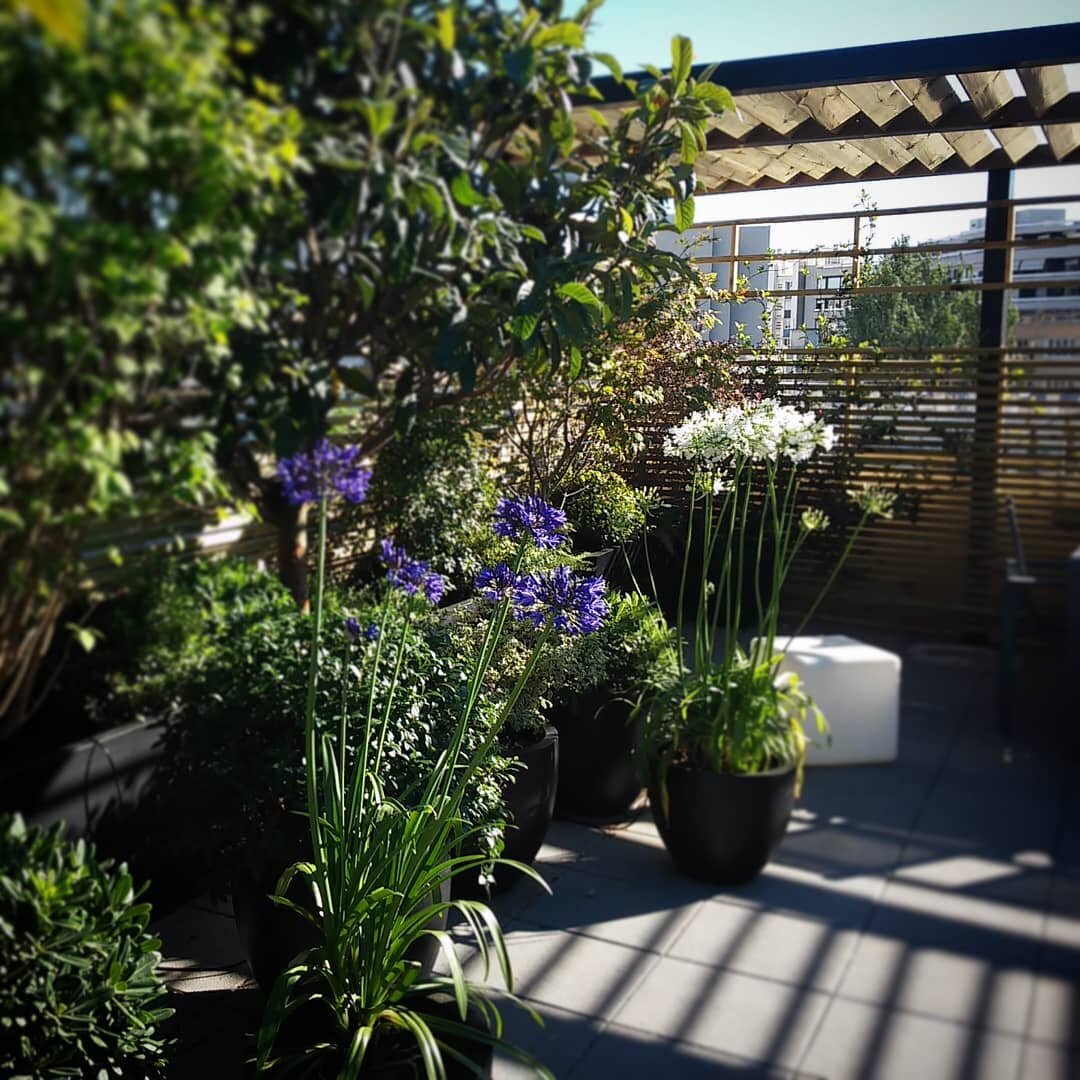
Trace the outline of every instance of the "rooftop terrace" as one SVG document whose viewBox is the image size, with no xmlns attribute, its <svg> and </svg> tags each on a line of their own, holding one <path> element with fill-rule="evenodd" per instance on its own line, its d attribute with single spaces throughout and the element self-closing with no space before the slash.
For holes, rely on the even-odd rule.
<svg viewBox="0 0 1080 1080">
<path fill-rule="evenodd" d="M 604 827 L 557 822 L 537 863 L 553 895 L 523 883 L 496 901 L 511 947 L 517 990 L 545 1016 L 545 1030 L 508 1011 L 511 1035 L 562 1078 L 767 1076 L 1062 1080 L 1080 1074 L 1080 765 L 1060 752 L 1070 737 L 1067 714 L 1053 705 L 1048 682 L 1030 670 L 1018 743 L 1007 748 L 994 733 L 993 654 L 980 649 L 891 643 L 904 657 L 900 757 L 892 766 L 814 768 L 785 840 L 763 875 L 750 886 L 727 890 L 693 882 L 675 871 L 644 806 L 630 821 Z M 195 905 L 161 922 L 173 999 L 184 1015 L 180 1076 L 240 1075 L 262 1001 L 245 974 L 232 921 L 212 906 Z M 528 1073 L 505 1061 L 495 1071 L 502 1080 Z"/>
</svg>

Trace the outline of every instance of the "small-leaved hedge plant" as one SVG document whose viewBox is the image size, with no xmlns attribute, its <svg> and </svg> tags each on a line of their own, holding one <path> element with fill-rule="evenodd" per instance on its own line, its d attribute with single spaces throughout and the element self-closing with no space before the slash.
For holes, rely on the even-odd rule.
<svg viewBox="0 0 1080 1080">
<path fill-rule="evenodd" d="M 568 486 L 565 502 L 566 514 L 574 529 L 575 546 L 580 550 L 617 546 L 631 543 L 640 536 L 646 525 L 651 502 L 650 493 L 635 489 L 620 475 L 614 471 L 596 468 L 583 471 Z"/>
<path fill-rule="evenodd" d="M 172 716 L 164 734 L 165 752 L 155 780 L 153 819 L 166 834 L 150 842 L 167 845 L 199 876 L 198 886 L 220 896 L 228 892 L 237 872 L 259 879 L 282 868 L 281 830 L 272 826 L 304 807 L 303 724 L 305 675 L 309 659 L 310 617 L 298 611 L 288 590 L 270 574 L 248 565 L 224 561 L 173 568 L 143 595 L 163 628 L 161 639 L 136 657 L 132 672 L 116 683 L 109 707 L 118 713 Z M 389 672 L 397 666 L 397 625 L 383 623 L 385 664 L 374 686 L 376 706 L 391 705 L 380 777 L 388 792 L 403 790 L 434 762 L 448 737 L 469 660 L 449 639 L 449 629 L 437 611 L 414 613 L 391 702 Z M 327 588 L 321 662 L 328 678 L 318 688 L 320 716 L 339 716 L 343 708 L 353 721 L 346 726 L 349 761 L 359 753 L 370 685 L 362 686 L 355 672 L 356 648 L 341 629 L 349 618 L 364 630 L 376 621 L 386 587 L 381 585 L 361 592 Z M 478 769 L 462 806 L 466 822 L 497 832 L 501 824 L 501 777 L 510 766 L 496 753 Z M 169 669 L 169 643 L 174 631 L 195 621 L 200 627 L 179 650 L 176 669 Z M 480 715 L 494 706 L 486 697 L 477 705 Z"/>
<path fill-rule="evenodd" d="M 454 581 L 470 582 L 483 565 L 480 552 L 490 536 L 490 523 L 497 499 L 497 474 L 490 446 L 480 433 L 466 425 L 467 418 L 457 408 L 445 407 L 421 419 L 409 431 L 396 433 L 393 440 L 380 452 L 373 470 L 370 494 L 363 513 L 373 516 L 379 536 L 392 536 L 407 549 L 429 553 L 432 570 L 447 576 L 452 588 Z"/>
<path fill-rule="evenodd" d="M 98 859 L 92 845 L 64 840 L 60 823 L 48 830 L 27 826 L 19 815 L 0 815 L 0 1075 L 11 1078 L 120 1077 L 148 1080 L 165 1076 L 168 1047 L 156 1027 L 173 1012 L 158 1005 L 166 989 L 156 972 L 161 942 L 146 932 L 151 906 L 137 902 L 138 892 L 125 866 Z"/>
</svg>

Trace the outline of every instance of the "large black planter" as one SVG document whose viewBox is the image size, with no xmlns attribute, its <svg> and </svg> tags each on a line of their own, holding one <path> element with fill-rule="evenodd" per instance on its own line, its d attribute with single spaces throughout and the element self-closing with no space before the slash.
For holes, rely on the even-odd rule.
<svg viewBox="0 0 1080 1080">
<path fill-rule="evenodd" d="M 314 927 L 296 913 L 273 903 L 269 897 L 288 861 L 284 858 L 278 872 L 262 875 L 238 874 L 233 883 L 232 896 L 234 916 L 240 941 L 253 975 L 265 993 L 269 993 L 278 977 L 297 955 L 317 944 L 317 934 Z M 419 962 L 425 974 L 432 971 L 439 955 L 439 945 L 435 938 L 425 934 L 414 943 L 407 952 L 408 959 Z M 293 821 L 302 822 L 300 817 L 290 817 L 287 829 L 293 859 L 310 858 L 310 841 L 295 834 Z M 298 875 L 293 879 L 286 896 L 299 906 L 311 909 L 311 896 L 308 882 Z M 449 914 L 444 912 L 427 925 L 432 929 L 446 929 Z M 448 901 L 451 892 L 448 884 L 443 886 L 441 898 Z"/>
<path fill-rule="evenodd" d="M 572 695 L 553 718 L 559 737 L 559 764 L 556 815 L 607 818 L 624 815 L 643 787 L 634 761 L 640 723 L 631 719 L 632 705 L 624 700 L 613 700 L 601 691 L 585 695 Z"/>
<path fill-rule="evenodd" d="M 559 771 L 559 734 L 555 727 L 546 724 L 543 734 L 531 744 L 515 749 L 513 753 L 522 763 L 505 795 L 510 825 L 506 830 L 503 857 L 531 865 L 543 843 L 553 818 Z M 511 867 L 497 865 L 494 869 L 492 891 L 497 893 L 509 889 L 522 875 Z"/>
<path fill-rule="evenodd" d="M 367 1080 L 415 1080 L 424 1075 L 424 1067 L 414 1039 L 406 1033 L 385 1024 L 378 1027 L 359 1075 Z M 479 1040 L 463 1036 L 443 1036 L 441 1040 L 469 1060 L 471 1068 L 447 1053 L 442 1054 L 447 1080 L 471 1080 L 477 1076 L 491 1076 L 494 1049 L 482 1039 L 492 1032 L 479 1006 L 470 1003 L 465 1024 L 480 1035 Z M 304 1002 L 284 1021 L 276 1046 L 281 1051 L 300 1050 L 320 1041 L 333 1042 L 339 1035 L 330 1024 L 326 1007 L 320 1003 Z M 441 991 L 408 994 L 404 1003 L 421 1015 L 462 1023 L 453 994 Z M 345 1059 L 345 1046 L 336 1053 L 328 1055 L 318 1075 L 330 1080 L 339 1076 Z"/>
<path fill-rule="evenodd" d="M 759 774 L 737 775 L 675 765 L 667 770 L 668 805 L 666 811 L 654 773 L 650 778 L 649 793 L 654 818 L 662 839 L 679 868 L 692 877 L 719 884 L 734 885 L 747 883 L 758 875 L 785 834 L 793 806 L 797 772 L 793 765 Z"/>
<path fill-rule="evenodd" d="M 28 824 L 49 827 L 62 821 L 68 839 L 92 839 L 100 855 L 126 862 L 137 881 L 150 883 L 146 897 L 160 916 L 193 898 L 194 871 L 161 840 L 168 837 L 172 819 L 154 798 L 156 775 L 163 757 L 167 720 L 127 723 L 49 750 L 0 750 L 0 812 L 19 812 Z"/>
</svg>

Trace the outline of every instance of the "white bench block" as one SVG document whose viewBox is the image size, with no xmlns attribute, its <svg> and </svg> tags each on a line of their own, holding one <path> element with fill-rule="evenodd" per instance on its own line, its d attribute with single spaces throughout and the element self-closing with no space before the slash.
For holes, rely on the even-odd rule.
<svg viewBox="0 0 1080 1080">
<path fill-rule="evenodd" d="M 808 746 L 807 765 L 837 765 L 891 762 L 897 758 L 901 661 L 897 655 L 843 635 L 797 636 L 788 646 L 779 670 L 795 672 L 828 722 L 832 738 L 830 747 L 811 721 L 807 726 L 807 736 L 818 744 Z M 776 647 L 782 647 L 786 640 L 780 636 Z"/>
</svg>

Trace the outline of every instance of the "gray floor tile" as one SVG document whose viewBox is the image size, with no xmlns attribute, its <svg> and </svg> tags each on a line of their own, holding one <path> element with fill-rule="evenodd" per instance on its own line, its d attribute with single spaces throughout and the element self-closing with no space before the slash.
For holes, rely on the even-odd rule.
<svg viewBox="0 0 1080 1080">
<path fill-rule="evenodd" d="M 653 831 L 603 830 L 557 821 L 552 828 L 558 830 L 558 843 L 562 845 L 575 844 L 578 858 L 567 864 L 569 869 L 582 870 L 623 881 L 634 881 L 643 877 L 674 878 L 679 876 L 659 836 Z"/>
<path fill-rule="evenodd" d="M 588 1016 L 611 1018 L 628 993 L 657 961 L 655 954 L 571 933 L 539 929 L 525 929 L 512 924 L 506 937 L 515 983 L 515 992 L 533 1001 L 556 1006 Z M 482 971 L 478 957 L 470 955 L 464 967 L 471 978 L 481 979 Z M 501 976 L 493 969 L 488 980 L 492 986 L 503 987 Z"/>
<path fill-rule="evenodd" d="M 673 1040 L 692 1042 L 716 1051 L 788 1068 L 795 1067 L 829 1000 L 824 993 L 666 957 L 657 964 L 614 1017 L 619 1025 Z"/>
<path fill-rule="evenodd" d="M 235 923 L 231 915 L 217 914 L 192 905 L 178 910 L 152 924 L 150 930 L 161 939 L 162 970 L 216 970 L 236 968 L 245 961 Z"/>
<path fill-rule="evenodd" d="M 1058 1047 L 1070 1046 L 1080 1050 L 1080 980 L 1053 976 L 1041 972 L 1034 977 L 1030 1014 L 1030 1025 L 1026 1033 L 1030 1037 Z"/>
<path fill-rule="evenodd" d="M 925 1016 L 837 999 L 833 1001 L 800 1067 L 803 1071 L 835 1080 L 933 1080 L 1014 1080 L 1023 1044 L 1019 1038 L 960 1025 Z"/>
<path fill-rule="evenodd" d="M 792 1075 L 789 1070 L 770 1066 L 689 1043 L 664 1040 L 617 1024 L 609 1026 L 595 1042 L 585 1057 L 569 1075 L 574 1080 L 694 1080 L 716 1080 L 728 1076 L 756 1080 L 787 1080 Z"/>
<path fill-rule="evenodd" d="M 1024 1044 L 1018 1080 L 1076 1080 L 1080 1075 L 1080 1051 L 1028 1041 Z"/>
<path fill-rule="evenodd" d="M 922 1013 L 956 1022 L 983 1026 L 1023 1035 L 1032 985 L 1032 971 L 1039 953 L 1038 938 L 1040 926 L 1039 914 L 891 882 L 862 939 L 838 990 L 844 998 Z"/>
<path fill-rule="evenodd" d="M 525 921 L 554 929 L 574 930 L 589 936 L 656 952 L 663 952 L 679 933 L 700 901 L 695 897 L 696 889 L 674 892 L 666 881 L 657 882 L 644 878 L 636 882 L 623 882 L 591 873 L 566 873 L 554 884 L 554 894 L 537 896 L 519 912 Z"/>
<path fill-rule="evenodd" d="M 765 906 L 731 902 L 710 901 L 700 906 L 668 952 L 675 957 L 798 985 L 809 985 L 822 990 L 835 990 L 871 911 L 870 901 L 834 892 L 804 890 L 802 904 Z"/>
<path fill-rule="evenodd" d="M 492 897 L 488 902 L 501 921 L 516 918 L 537 899 L 548 895 L 548 891 L 534 880 L 524 875 L 519 875 L 518 879 L 508 891 Z M 549 889 L 554 890 L 557 884 L 567 871 L 567 863 L 560 861 L 551 861 L 538 859 L 534 865 Z"/>
<path fill-rule="evenodd" d="M 879 826 L 871 821 L 859 821 L 853 818 L 835 816 L 811 827 L 789 832 L 773 857 L 774 862 L 803 869 L 830 880 L 886 875 L 895 867 L 906 837 L 897 830 Z"/>
<path fill-rule="evenodd" d="M 601 1031 L 603 1022 L 548 1005 L 533 1005 L 545 1022 L 542 1027 L 521 1009 L 508 1006 L 501 1009 L 504 1021 L 504 1035 L 507 1041 L 525 1050 L 560 1079 L 569 1075 L 573 1067 Z M 492 1080 L 535 1080 L 535 1073 L 531 1067 L 517 1059 L 501 1053 L 496 1055 Z"/>
</svg>

